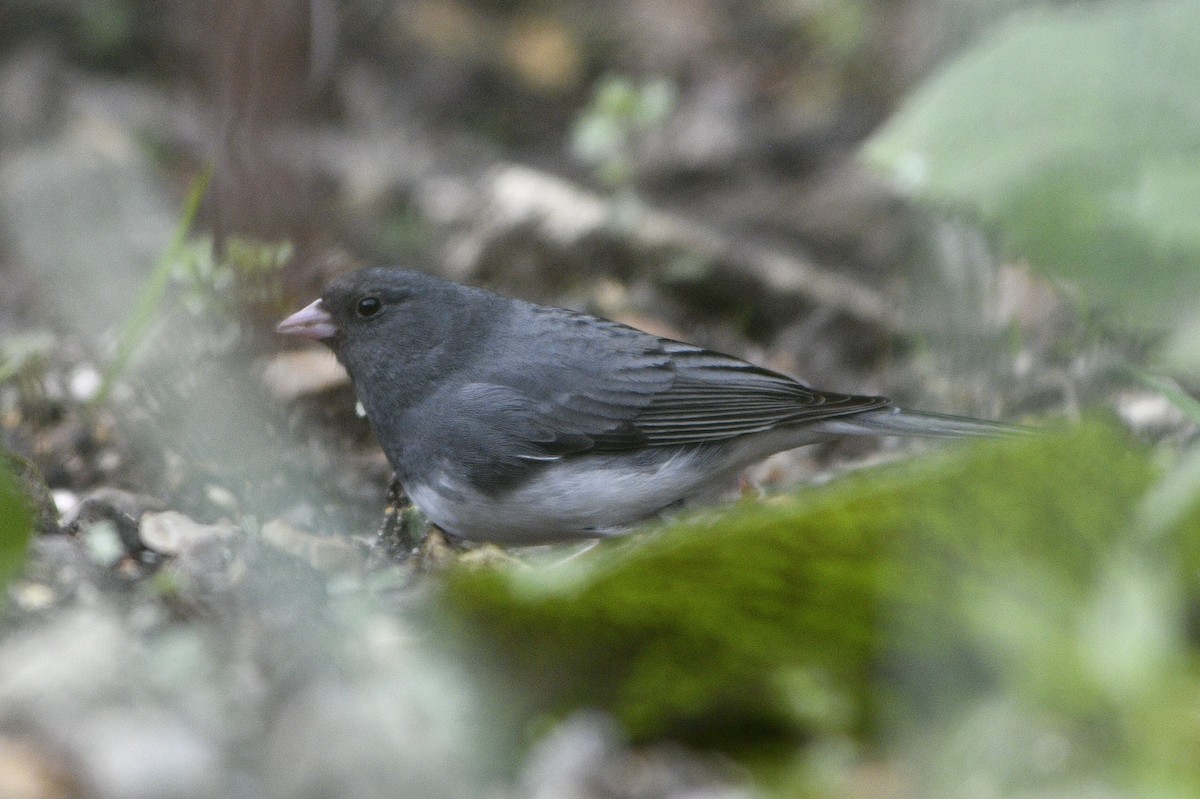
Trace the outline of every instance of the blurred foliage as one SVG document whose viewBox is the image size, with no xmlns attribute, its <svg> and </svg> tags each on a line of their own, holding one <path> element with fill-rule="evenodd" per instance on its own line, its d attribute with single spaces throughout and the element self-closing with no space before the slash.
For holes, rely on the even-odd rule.
<svg viewBox="0 0 1200 799">
<path fill-rule="evenodd" d="M 1200 6 L 1190 0 L 1082 3 L 1022 11 L 998 26 L 933 76 L 867 144 L 865 155 L 920 199 L 978 219 L 1012 255 L 1030 259 L 1035 268 L 1079 287 L 1085 301 L 1112 308 L 1131 324 L 1162 330 L 1194 310 L 1193 296 L 1200 287 L 1200 193 L 1200 131 L 1194 87 L 1200 84 Z"/>
<path fill-rule="evenodd" d="M 433 234 L 427 219 L 417 209 L 410 207 L 400 207 L 388 214 L 381 222 L 380 228 L 374 237 L 373 247 L 383 261 L 391 263 L 411 259 L 429 251 Z"/>
<path fill-rule="evenodd" d="M 130 48 L 134 39 L 135 10 L 124 0 L 90 0 L 90 2 L 75 4 L 73 17 L 76 39 L 83 52 L 95 60 L 102 61 L 115 59 Z"/>
<path fill-rule="evenodd" d="M 206 235 L 190 239 L 180 251 L 176 260 L 172 264 L 171 279 L 180 290 L 179 299 L 184 308 L 192 315 L 198 316 L 210 313 L 218 304 L 223 305 L 222 299 L 234 288 L 235 276 L 233 269 L 222 259 L 216 257 L 212 238 Z"/>
<path fill-rule="evenodd" d="M 1149 535 L 1155 535 L 1181 525 L 1190 513 L 1200 507 L 1200 448 L 1194 443 L 1178 453 L 1172 453 L 1168 471 L 1143 501 L 1140 527 Z M 1135 375 L 1145 385 L 1163 395 L 1195 425 L 1200 425 L 1200 401 L 1190 395 L 1175 381 L 1169 378 L 1137 371 Z"/>
<path fill-rule="evenodd" d="M 175 288 L 177 301 L 192 315 L 235 320 L 245 311 L 266 308 L 272 317 L 282 304 L 282 273 L 295 252 L 290 242 L 263 242 L 245 237 L 230 236 L 224 239 L 218 251 L 210 236 L 188 237 L 212 173 L 210 167 L 194 182 L 172 240 L 154 268 L 133 310 L 121 329 L 114 357 L 104 375 L 101 388 L 94 401 L 99 405 L 107 400 L 115 381 L 125 371 L 131 358 L 148 337 L 155 322 L 161 318 L 167 307 L 170 290 Z"/>
<path fill-rule="evenodd" d="M 14 472 L 10 467 L 16 465 L 4 451 L 0 449 L 0 608 L 5 604 L 8 583 L 23 570 L 29 542 L 33 531 L 33 516 L 29 507 L 30 503 L 22 491 Z"/>
<path fill-rule="evenodd" d="M 581 113 L 574 126 L 571 142 L 572 151 L 576 158 L 593 169 L 598 183 L 612 190 L 629 189 L 634 177 L 636 163 L 647 132 L 664 123 L 675 106 L 677 89 L 666 79 L 653 79 L 638 84 L 628 77 L 608 74 L 598 82 L 591 101 Z"/>
<path fill-rule="evenodd" d="M 543 709 L 560 711 L 580 704 L 614 711 L 635 738 L 666 736 L 730 745 L 756 737 L 859 732 L 947 712 L 1001 685 L 1042 706 L 1088 717 L 1114 710 L 1079 642 L 1081 614 L 1106 587 L 1114 554 L 1122 551 L 1140 500 L 1155 476 L 1146 454 L 1103 427 L 1088 427 L 1070 434 L 1049 434 L 1028 440 L 979 443 L 924 461 L 875 470 L 821 488 L 698 517 L 650 534 L 635 547 L 619 541 L 550 569 L 456 572 L 447 583 L 446 602 L 490 646 Z M 1179 623 L 1172 604 L 1160 624 Z M 1190 539 L 1185 562 L 1200 564 Z"/>
<path fill-rule="evenodd" d="M 234 317 L 240 310 L 250 307 L 279 308 L 282 302 L 282 272 L 295 253 L 291 242 L 262 242 L 244 237 L 231 236 L 225 239 L 218 254 L 211 236 L 202 236 L 189 241 L 172 265 L 172 279 L 180 291 L 179 299 L 187 311 L 195 316 Z"/>
<path fill-rule="evenodd" d="M 960 220 L 975 220 L 1009 256 L 1028 260 L 1033 268 L 1071 288 L 1081 304 L 1102 309 L 1140 334 L 1166 335 L 1157 365 L 1183 377 L 1200 377 L 1200 317 L 1194 300 L 1200 285 L 1200 131 L 1195 86 L 1200 84 L 1200 5 L 1186 0 L 1155 0 L 1148 2 L 1069 3 L 1025 8 L 998 24 L 935 74 L 866 145 L 865 156 L 918 198 Z M 1165 474 L 1139 502 L 1135 530 L 1142 538 L 1128 551 L 1114 552 L 1093 598 L 1096 630 L 1063 639 L 1092 650 L 1091 678 L 1047 662 L 1048 684 L 1075 691 L 1091 682 L 1092 707 L 1105 719 L 1107 739 L 1079 746 L 1079 752 L 1102 753 L 1096 768 L 1137 768 L 1137 779 L 1179 780 L 1193 796 L 1200 783 L 1185 736 L 1197 732 L 1166 711 L 1173 704 L 1190 704 L 1200 685 L 1190 664 L 1196 653 L 1179 639 L 1181 608 L 1195 605 L 1195 531 L 1200 528 L 1200 451 L 1162 452 Z M 1196 401 L 1174 381 L 1143 376 L 1142 381 L 1168 398 L 1194 421 L 1200 417 Z M 1015 635 L 1034 618 L 1020 612 L 1007 620 Z M 1066 718 L 1077 722 L 1082 711 L 1066 698 Z M 1113 603 L 1124 606 L 1127 615 L 1112 611 Z M 1014 653 L 1028 649 L 1014 641 Z"/>
<path fill-rule="evenodd" d="M 1196 312 L 1171 332 L 1157 355 L 1157 366 L 1171 374 L 1178 375 L 1193 381 L 1200 380 L 1200 312 Z"/>
<path fill-rule="evenodd" d="M 98 406 L 103 405 L 107 400 L 117 379 L 123 374 L 135 352 L 144 342 L 153 322 L 158 315 L 175 265 L 186 248 L 188 234 L 194 222 L 213 172 L 211 165 L 195 180 L 187 198 L 180 221 L 170 242 L 156 264 L 131 313 L 122 326 L 118 338 L 114 356 L 103 375 L 101 386 L 92 403 Z"/>
<path fill-rule="evenodd" d="M 41 364 L 53 349 L 56 343 L 55 335 L 47 330 L 33 330 L 33 331 L 13 333 L 0 338 L 0 383 L 30 372 L 41 372 Z"/>
<path fill-rule="evenodd" d="M 282 291 L 282 272 L 294 255 L 294 246 L 289 242 L 264 242 L 242 237 L 229 237 L 223 243 L 221 260 L 224 266 L 232 271 L 236 281 L 238 307 L 267 307 L 278 310 L 283 300 Z"/>
<path fill-rule="evenodd" d="M 1016 441 L 978 442 L 924 461 L 872 470 L 817 489 L 693 518 L 650 534 L 634 546 L 618 540 L 551 568 L 455 571 L 446 582 L 444 603 L 483 645 L 487 664 L 501 667 L 536 712 L 562 713 L 580 705 L 609 709 L 637 740 L 671 736 L 744 754 L 773 779 L 811 787 L 822 753 L 850 745 L 853 758 L 884 751 L 909 762 L 917 779 L 940 795 L 974 795 L 972 786 L 995 784 L 997 796 L 1032 790 L 1072 791 L 1099 784 L 1184 797 L 1200 791 L 1200 672 L 1188 616 L 1200 600 L 1200 508 L 1192 506 L 1151 530 L 1145 504 L 1160 488 L 1148 453 L 1102 425 L 1088 425 L 1076 431 Z M 785 752 L 783 774 L 763 752 Z M 1044 746 L 1058 746 L 1062 756 L 1046 759 Z M 809 755 L 795 774 L 796 752 Z"/>
<path fill-rule="evenodd" d="M 793 8 L 803 22 L 807 37 L 814 49 L 816 56 L 830 63 L 841 65 L 859 56 L 868 42 L 867 33 L 871 25 L 872 9 L 868 0 L 817 0 L 819 1 L 794 4 Z"/>
</svg>

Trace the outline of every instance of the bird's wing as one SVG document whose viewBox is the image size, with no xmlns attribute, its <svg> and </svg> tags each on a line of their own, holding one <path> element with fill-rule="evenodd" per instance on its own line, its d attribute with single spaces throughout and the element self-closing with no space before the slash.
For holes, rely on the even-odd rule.
<svg viewBox="0 0 1200 799">
<path fill-rule="evenodd" d="M 886 397 L 843 394 L 812 389 L 785 375 L 718 353 L 695 346 L 667 340 L 660 340 L 674 367 L 674 380 L 667 390 L 655 394 L 648 406 L 638 413 L 634 425 L 652 447 L 721 440 L 772 429 L 785 425 L 799 425 L 863 412 L 888 406 L 890 402 Z"/>
<path fill-rule="evenodd" d="M 695 444 L 720 441 L 789 424 L 799 424 L 853 414 L 889 405 L 887 398 L 830 393 L 811 389 L 787 376 L 700 347 L 655 336 L 621 324 L 563 310 L 531 307 L 532 324 L 526 321 L 525 329 L 549 343 L 546 360 L 535 363 L 508 363 L 503 352 L 491 353 L 495 368 L 487 370 L 490 379 L 459 388 L 459 396 L 494 420 L 494 428 L 512 432 L 506 452 L 524 460 L 551 459 L 578 452 L 622 452 L 648 447 Z"/>
</svg>

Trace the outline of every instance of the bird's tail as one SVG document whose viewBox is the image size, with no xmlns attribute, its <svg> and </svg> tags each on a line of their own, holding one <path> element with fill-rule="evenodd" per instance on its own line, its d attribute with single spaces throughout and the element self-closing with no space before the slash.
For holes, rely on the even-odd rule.
<svg viewBox="0 0 1200 799">
<path fill-rule="evenodd" d="M 998 422 L 959 416 L 918 411 L 912 411 L 889 407 L 858 414 L 835 421 L 854 428 L 843 432 L 879 435 L 911 435 L 941 437 L 983 436 L 987 437 L 1023 435 L 1033 431 L 1029 428 Z"/>
</svg>

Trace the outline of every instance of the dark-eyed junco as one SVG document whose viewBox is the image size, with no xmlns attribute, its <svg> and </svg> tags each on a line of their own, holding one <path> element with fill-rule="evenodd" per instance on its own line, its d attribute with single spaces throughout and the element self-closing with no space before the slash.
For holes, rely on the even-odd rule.
<svg viewBox="0 0 1200 799">
<path fill-rule="evenodd" d="M 408 270 L 370 268 L 331 281 L 321 298 L 279 323 L 278 332 L 324 340 L 344 364 L 377 437 L 407 494 L 436 525 L 461 538 L 521 545 L 615 533 L 737 474 L 742 468 L 773 453 L 843 435 L 987 435 L 1016 429 L 995 422 L 901 410 L 884 397 L 850 395 L 814 390 L 785 375 L 701 347 L 656 336 L 619 323 L 560 308 L 539 306 Z"/>
</svg>

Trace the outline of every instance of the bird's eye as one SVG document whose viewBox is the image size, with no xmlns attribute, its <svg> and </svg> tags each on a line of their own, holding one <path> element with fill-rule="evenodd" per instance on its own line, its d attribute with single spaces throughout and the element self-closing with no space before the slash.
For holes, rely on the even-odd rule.
<svg viewBox="0 0 1200 799">
<path fill-rule="evenodd" d="M 383 306 L 381 301 L 377 297 L 371 296 L 367 296 L 360 299 L 356 306 L 356 312 L 360 318 L 368 318 L 373 316 L 380 312 Z"/>
</svg>

